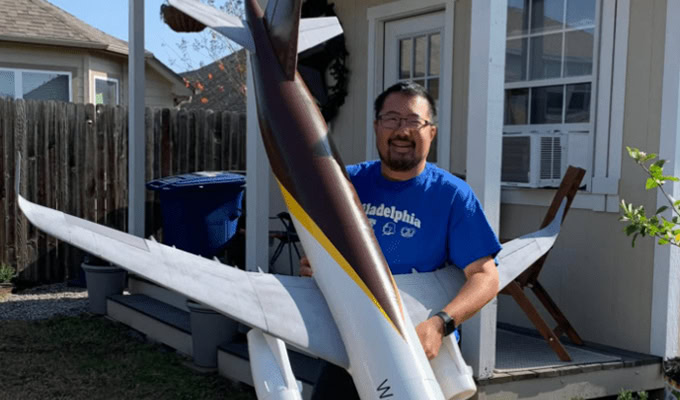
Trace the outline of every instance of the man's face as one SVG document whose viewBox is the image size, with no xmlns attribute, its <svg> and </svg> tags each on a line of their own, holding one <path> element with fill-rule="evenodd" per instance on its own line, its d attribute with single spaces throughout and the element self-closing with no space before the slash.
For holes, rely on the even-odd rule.
<svg viewBox="0 0 680 400">
<path fill-rule="evenodd" d="M 374 126 L 378 151 L 384 167 L 396 172 L 405 172 L 412 171 L 417 174 L 421 172 L 424 167 L 431 143 L 436 134 L 436 127 L 430 124 L 425 124 L 421 129 L 410 127 L 407 119 L 411 121 L 418 119 L 430 122 L 432 118 L 427 100 L 420 96 L 412 96 L 400 93 L 392 93 L 385 99 L 382 109 L 379 113 L 379 119 L 374 122 Z M 394 118 L 399 118 L 397 127 L 386 127 L 388 118 L 394 123 Z"/>
</svg>

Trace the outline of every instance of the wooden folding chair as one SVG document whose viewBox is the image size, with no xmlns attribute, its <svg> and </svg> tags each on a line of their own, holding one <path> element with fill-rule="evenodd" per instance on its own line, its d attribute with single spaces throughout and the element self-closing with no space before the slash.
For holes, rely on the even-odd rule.
<svg viewBox="0 0 680 400">
<path fill-rule="evenodd" d="M 571 358 L 559 339 L 562 334 L 566 334 L 573 343 L 579 345 L 583 344 L 582 340 L 544 288 L 539 282 L 538 278 L 550 250 L 500 291 L 501 294 L 511 295 L 544 338 L 562 361 L 571 361 Z M 541 225 L 541 229 L 549 225 L 553 220 L 564 198 L 568 198 L 563 215 L 562 220 L 563 222 L 585 174 L 585 169 L 570 166 L 566 172 Z M 558 325 L 552 330 L 538 312 L 525 293 L 524 288 L 530 288 Z"/>
</svg>

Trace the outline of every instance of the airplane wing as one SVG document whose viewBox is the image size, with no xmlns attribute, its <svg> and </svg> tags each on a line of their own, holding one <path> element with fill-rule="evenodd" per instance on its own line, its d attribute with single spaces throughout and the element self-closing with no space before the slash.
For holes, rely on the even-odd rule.
<svg viewBox="0 0 680 400">
<path fill-rule="evenodd" d="M 298 54 L 343 33 L 343 30 L 337 17 L 319 17 L 317 18 L 305 18 L 300 20 L 299 36 L 298 41 Z"/>
<path fill-rule="evenodd" d="M 197 0 L 169 0 L 169 4 L 186 14 L 230 39 L 252 52 L 256 52 L 251 33 L 246 23 L 237 17 L 221 11 Z M 343 33 L 339 20 L 335 17 L 321 17 L 319 18 L 306 18 L 300 20 L 298 44 L 298 53 L 313 47 Z"/>
<path fill-rule="evenodd" d="M 565 198 L 562 202 L 558 211 L 552 222 L 544 228 L 538 231 L 525 235 L 503 244 L 503 248 L 497 257 L 499 264 L 498 270 L 499 274 L 499 290 L 504 288 L 530 266 L 551 249 L 555 242 L 560 231 L 567 199 Z"/>
<path fill-rule="evenodd" d="M 349 368 L 349 360 L 335 323 L 325 300 L 313 279 L 243 271 L 151 240 L 147 240 L 33 203 L 19 195 L 18 205 L 32 224 L 47 233 L 169 289 L 176 291 L 225 315 L 249 326 L 258 328 L 303 351 L 345 368 Z M 441 309 L 453 296 L 464 279 L 462 273 L 449 267 L 436 272 L 394 276 L 412 320 L 417 323 L 429 317 L 432 311 Z"/>
<path fill-rule="evenodd" d="M 252 52 L 255 52 L 255 48 L 251 33 L 246 23 L 237 17 L 226 13 L 212 6 L 202 3 L 197 0 L 169 0 L 169 4 L 189 16 L 218 32 Z"/>
<path fill-rule="evenodd" d="M 324 298 L 312 279 L 243 271 L 151 240 L 147 240 L 48 208 L 30 202 L 19 195 L 19 206 L 29 220 L 38 228 L 60 239 L 169 289 L 173 290 L 247 325 L 258 328 L 292 345 L 318 357 L 347 368 L 349 361 L 336 326 Z"/>
<path fill-rule="evenodd" d="M 335 323 L 325 300 L 313 279 L 243 271 L 151 240 L 147 240 L 48 208 L 33 203 L 19 196 L 18 205 L 32 224 L 45 232 L 169 289 L 176 291 L 225 315 L 249 326 L 258 328 L 305 352 L 345 368 L 349 368 L 349 360 Z M 456 268 L 444 268 L 432 272 L 394 275 L 394 277 L 406 308 L 414 324 L 421 322 L 440 310 L 453 298 L 465 281 L 464 273 Z M 564 203 L 555 218 L 555 222 L 542 230 L 508 242 L 499 256 L 500 289 L 549 250 L 558 235 Z"/>
</svg>

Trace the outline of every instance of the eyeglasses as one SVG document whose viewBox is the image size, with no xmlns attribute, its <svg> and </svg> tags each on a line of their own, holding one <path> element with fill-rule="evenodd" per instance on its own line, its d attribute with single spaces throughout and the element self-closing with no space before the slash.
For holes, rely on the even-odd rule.
<svg viewBox="0 0 680 400">
<path fill-rule="evenodd" d="M 402 117 L 395 115 L 382 115 L 377 118 L 383 128 L 390 129 L 398 129 L 401 125 L 401 121 L 404 121 L 406 128 L 411 129 L 418 130 L 423 128 L 429 125 L 435 125 L 431 122 L 426 120 L 419 117 Z"/>
</svg>

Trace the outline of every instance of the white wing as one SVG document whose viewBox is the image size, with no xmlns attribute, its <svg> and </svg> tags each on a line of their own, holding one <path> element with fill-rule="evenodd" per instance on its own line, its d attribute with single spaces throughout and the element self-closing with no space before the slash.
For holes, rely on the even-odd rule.
<svg viewBox="0 0 680 400">
<path fill-rule="evenodd" d="M 158 284 L 187 296 L 251 327 L 256 327 L 305 351 L 341 366 L 347 367 L 349 362 L 338 331 L 325 301 L 312 279 L 251 272 L 247 272 L 149 240 L 144 239 L 32 203 L 19 196 L 19 205 L 26 216 L 36 227 L 57 238 L 113 263 Z"/>
<path fill-rule="evenodd" d="M 213 7 L 196 0 L 169 0 L 169 4 L 191 17 L 225 36 L 252 52 L 255 52 L 255 48 L 251 33 L 244 21 L 235 16 L 228 14 Z"/>
<path fill-rule="evenodd" d="M 109 261 L 158 284 L 187 296 L 249 326 L 258 328 L 304 351 L 348 369 L 349 361 L 336 326 L 325 300 L 313 279 L 243 271 L 151 240 L 147 240 L 48 208 L 30 202 L 19 195 L 19 206 L 29 220 L 38 228 L 53 236 Z M 395 276 L 397 284 L 405 288 L 400 292 L 415 324 L 428 317 L 432 310 L 438 310 L 452 298 L 459 285 L 449 282 L 456 274 L 452 267 L 437 272 Z"/>
<path fill-rule="evenodd" d="M 566 197 L 562 202 L 554 219 L 549 225 L 538 231 L 525 235 L 503 244 L 503 249 L 497 256 L 499 264 L 498 270 L 499 274 L 499 290 L 504 288 L 524 271 L 552 248 L 560 232 L 562 220 L 566 206 Z"/>
<path fill-rule="evenodd" d="M 187 296 L 249 326 L 258 328 L 306 352 L 345 368 L 349 366 L 348 357 L 336 326 L 325 300 L 313 279 L 251 272 L 247 272 L 149 240 L 144 239 L 32 203 L 19 196 L 18 203 L 27 218 L 38 228 L 53 236 L 109 261 L 158 284 Z M 432 272 L 394 275 L 405 306 L 414 324 L 421 322 L 443 308 L 458 292 L 465 280 L 463 272 L 455 268 L 445 268 Z M 549 250 L 558 235 L 564 203 L 553 223 L 544 229 L 509 242 L 499 256 L 500 264 L 501 288 Z"/>
<path fill-rule="evenodd" d="M 169 0 L 170 5 L 237 43 L 252 52 L 256 52 L 251 33 L 246 23 L 237 17 L 221 11 L 197 0 Z M 339 20 L 335 17 L 321 17 L 300 19 L 298 42 L 298 53 L 304 51 L 343 33 Z"/>
<path fill-rule="evenodd" d="M 300 23 L 298 41 L 298 54 L 343 33 L 343 31 L 338 19 L 335 17 L 320 17 L 318 18 L 309 18 L 301 19 Z"/>
</svg>

